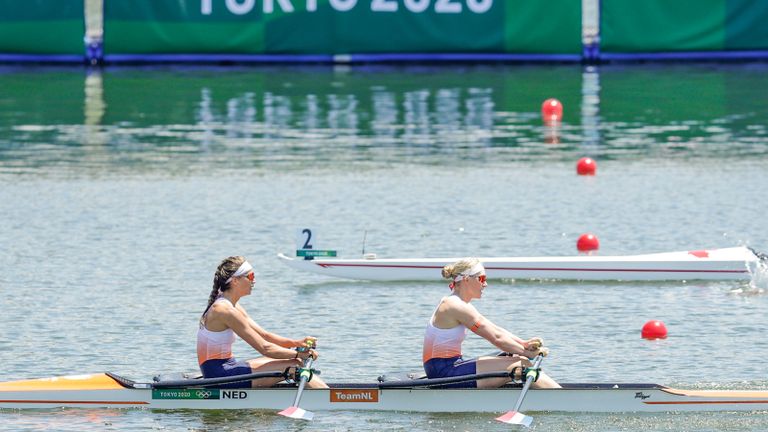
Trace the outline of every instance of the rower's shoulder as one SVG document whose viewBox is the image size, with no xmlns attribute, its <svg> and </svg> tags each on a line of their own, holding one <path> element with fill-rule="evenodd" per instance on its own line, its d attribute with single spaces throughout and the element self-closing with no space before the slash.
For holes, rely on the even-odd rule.
<svg viewBox="0 0 768 432">
<path fill-rule="evenodd" d="M 441 301 L 440 306 L 444 308 L 457 309 L 461 309 L 465 308 L 468 304 L 455 295 L 445 296 Z"/>
<path fill-rule="evenodd" d="M 227 301 L 215 301 L 210 308 L 212 313 L 219 314 L 230 314 L 237 309 L 231 303 Z"/>
<path fill-rule="evenodd" d="M 464 301 L 460 298 L 452 295 L 444 298 L 440 305 L 439 309 L 452 314 L 455 316 L 463 315 L 461 316 L 474 316 L 479 313 L 475 307 L 469 303 Z"/>
<path fill-rule="evenodd" d="M 216 314 L 232 316 L 248 318 L 248 314 L 244 308 L 240 303 L 233 304 L 227 301 L 221 301 L 213 304 L 211 308 Z"/>
</svg>

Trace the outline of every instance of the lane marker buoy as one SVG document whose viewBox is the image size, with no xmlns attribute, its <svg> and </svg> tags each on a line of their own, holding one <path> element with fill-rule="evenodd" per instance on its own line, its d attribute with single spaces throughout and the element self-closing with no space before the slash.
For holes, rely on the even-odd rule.
<svg viewBox="0 0 768 432">
<path fill-rule="evenodd" d="M 544 122 L 558 122 L 562 120 L 563 112 L 563 107 L 562 103 L 558 100 L 554 98 L 549 98 L 544 101 L 541 108 L 542 117 Z"/>
<path fill-rule="evenodd" d="M 588 157 L 583 157 L 578 160 L 576 166 L 576 170 L 578 175 L 596 175 L 596 162 L 592 159 Z"/>
<path fill-rule="evenodd" d="M 582 252 L 586 252 L 600 249 L 599 248 L 599 240 L 594 234 L 588 233 L 580 236 L 577 241 L 577 249 Z"/>
<path fill-rule="evenodd" d="M 652 340 L 657 339 L 665 339 L 668 333 L 665 324 L 661 321 L 655 320 L 651 320 L 646 322 L 641 331 L 641 338 Z"/>
</svg>

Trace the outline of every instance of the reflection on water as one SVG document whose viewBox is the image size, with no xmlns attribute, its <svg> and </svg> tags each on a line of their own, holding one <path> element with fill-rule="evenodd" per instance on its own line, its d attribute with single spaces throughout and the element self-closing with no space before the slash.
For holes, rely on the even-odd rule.
<svg viewBox="0 0 768 432">
<path fill-rule="evenodd" d="M 84 115 L 84 123 L 86 126 L 93 125 L 100 125 L 106 110 L 106 104 L 104 100 L 102 75 L 100 70 L 94 69 L 87 72 L 85 80 Z"/>
<path fill-rule="evenodd" d="M 641 156 L 653 158 L 755 156 L 768 154 L 768 109 L 751 91 L 768 86 L 767 65 L 639 67 L 582 67 L 570 66 L 489 67 L 263 68 L 144 68 L 100 70 L 3 68 L 0 74 L 0 173 L 28 172 L 43 165 L 53 172 L 67 169 L 109 171 L 129 169 L 171 171 L 205 170 L 212 166 L 252 166 L 294 168 L 363 161 L 378 166 L 407 163 L 432 164 L 467 158 L 495 162 L 534 160 L 570 160 L 583 155 L 610 159 Z M 542 100 L 556 96 L 566 106 L 562 124 L 542 125 L 539 110 Z"/>
</svg>

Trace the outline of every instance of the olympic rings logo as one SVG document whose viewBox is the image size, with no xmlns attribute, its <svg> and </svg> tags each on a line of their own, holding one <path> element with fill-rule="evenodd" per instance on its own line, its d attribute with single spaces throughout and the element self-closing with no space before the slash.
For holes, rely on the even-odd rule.
<svg viewBox="0 0 768 432">
<path fill-rule="evenodd" d="M 196 392 L 196 396 L 199 398 L 203 399 L 207 399 L 211 397 L 211 391 L 207 390 L 197 390 Z"/>
</svg>

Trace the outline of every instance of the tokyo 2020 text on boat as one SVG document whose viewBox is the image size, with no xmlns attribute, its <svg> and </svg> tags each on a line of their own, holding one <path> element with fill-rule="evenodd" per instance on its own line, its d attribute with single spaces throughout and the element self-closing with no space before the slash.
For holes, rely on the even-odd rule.
<svg viewBox="0 0 768 432">
<path fill-rule="evenodd" d="M 489 279 L 529 279 L 625 281 L 700 280 L 748 280 L 761 262 L 765 265 L 766 256 L 747 247 L 727 248 L 619 256 L 605 256 L 593 255 L 554 257 L 491 257 L 479 258 L 485 267 Z M 294 269 L 335 277 L 364 280 L 397 281 L 417 280 L 422 281 L 439 281 L 443 266 L 457 261 L 461 258 L 420 258 L 382 259 L 373 257 L 357 259 L 319 258 L 310 259 L 294 258 L 279 253 L 280 260 Z"/>
</svg>

